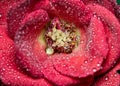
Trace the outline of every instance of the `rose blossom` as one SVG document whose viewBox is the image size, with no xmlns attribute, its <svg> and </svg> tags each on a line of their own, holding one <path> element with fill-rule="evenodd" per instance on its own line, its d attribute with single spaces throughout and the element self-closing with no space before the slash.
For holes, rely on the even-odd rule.
<svg viewBox="0 0 120 86">
<path fill-rule="evenodd" d="M 119 58 L 120 52 L 120 34 L 119 11 L 119 7 L 114 1 L 110 0 L 103 0 L 101 4 L 100 1 L 96 0 L 19 0 L 6 9 L 7 10 L 1 12 L 4 16 L 0 22 L 0 42 L 1 40 L 0 49 L 0 59 L 1 57 L 0 64 L 0 78 L 2 82 L 6 85 L 17 86 L 15 85 L 22 86 L 55 86 L 53 85 L 62 86 L 66 86 L 70 85 L 75 86 L 91 86 L 89 85 L 98 86 L 118 86 L 120 78 L 119 74 L 120 74 Z M 6 5 L 2 7 L 7 7 Z M 5 23 L 1 23 L 3 21 Z"/>
</svg>

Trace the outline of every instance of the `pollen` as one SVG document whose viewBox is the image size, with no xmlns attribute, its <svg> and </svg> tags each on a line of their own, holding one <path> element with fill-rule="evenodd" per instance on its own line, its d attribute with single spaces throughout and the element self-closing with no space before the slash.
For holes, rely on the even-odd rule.
<svg viewBox="0 0 120 86">
<path fill-rule="evenodd" d="M 58 19 L 53 19 L 50 24 L 50 25 L 47 30 L 45 34 L 45 37 L 47 45 L 46 52 L 47 54 L 62 53 L 67 53 L 67 54 L 72 52 L 74 48 L 78 46 L 79 39 L 79 35 L 76 30 L 76 28 L 72 23 L 71 25 L 63 21 L 61 21 Z"/>
</svg>

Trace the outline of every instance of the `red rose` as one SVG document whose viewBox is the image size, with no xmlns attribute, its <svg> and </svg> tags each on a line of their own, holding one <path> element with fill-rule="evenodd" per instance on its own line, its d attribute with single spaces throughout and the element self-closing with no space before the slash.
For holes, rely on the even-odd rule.
<svg viewBox="0 0 120 86">
<path fill-rule="evenodd" d="M 120 30 L 119 15 L 118 9 L 116 4 L 112 4 L 112 1 L 107 0 L 103 0 L 102 2 L 95 0 L 20 0 L 19 2 L 15 2 L 10 8 L 8 12 L 3 12 L 5 15 L 3 19 L 5 23 L 4 26 L 0 26 L 0 43 L 1 41 L 0 48 L 1 52 L 0 53 L 0 78 L 5 85 L 31 86 L 55 86 L 53 85 L 62 86 L 74 85 L 81 86 L 88 86 L 92 85 L 97 86 L 114 86 L 118 86 L 120 78 L 119 74 L 120 72 L 119 62 L 120 48 Z"/>
</svg>

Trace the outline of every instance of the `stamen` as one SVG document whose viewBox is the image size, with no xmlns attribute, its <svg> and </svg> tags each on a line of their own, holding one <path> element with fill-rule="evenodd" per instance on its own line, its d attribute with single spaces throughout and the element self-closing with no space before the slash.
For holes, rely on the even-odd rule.
<svg viewBox="0 0 120 86">
<path fill-rule="evenodd" d="M 76 27 L 72 24 L 71 25 L 63 21 L 58 21 L 60 20 L 56 18 L 52 20 L 49 27 L 48 28 L 45 34 L 45 38 L 47 43 L 46 53 L 48 54 L 59 53 L 71 53 L 76 46 L 78 46 L 79 38 L 79 36 L 76 30 L 75 31 Z"/>
</svg>

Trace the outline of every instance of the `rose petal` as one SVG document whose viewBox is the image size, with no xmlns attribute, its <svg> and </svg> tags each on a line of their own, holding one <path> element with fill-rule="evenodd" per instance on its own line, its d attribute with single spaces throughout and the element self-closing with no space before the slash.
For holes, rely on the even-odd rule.
<svg viewBox="0 0 120 86">
<path fill-rule="evenodd" d="M 113 13 L 114 13 L 114 9 L 109 0 L 82 0 L 86 5 L 92 3 L 98 4 L 105 7 L 106 8 Z"/>
<path fill-rule="evenodd" d="M 102 70 L 99 74 L 106 72 L 107 70 L 111 68 L 111 66 L 113 66 L 119 57 L 120 53 L 119 55 L 120 49 L 120 24 L 116 17 L 113 15 L 115 14 L 113 14 L 105 8 L 99 5 L 93 4 L 95 5 L 91 4 L 87 6 L 92 10 L 93 10 L 93 12 L 101 18 L 102 18 L 103 22 L 105 22 L 107 24 L 108 30 L 107 29 L 108 33 L 107 32 L 108 36 L 107 35 L 108 40 L 109 52 L 106 60 L 103 65 L 103 69 Z"/>
<path fill-rule="evenodd" d="M 63 86 L 63 85 L 67 86 L 70 85 L 74 85 L 79 84 L 84 82 L 85 81 L 75 78 L 77 79 L 64 75 L 61 74 L 55 70 L 52 64 L 52 61 L 51 60 L 47 60 L 47 61 L 43 63 L 44 65 L 41 70 L 44 75 L 44 77 L 51 81 L 52 82 L 56 85 L 59 86 Z M 93 80 L 93 77 L 89 77 L 91 78 L 86 78 L 86 83 L 88 79 L 89 82 L 89 80 Z"/>
<path fill-rule="evenodd" d="M 22 0 L 22 1 L 13 5 L 9 10 L 7 16 L 7 21 L 9 34 L 12 39 L 14 38 L 16 32 L 21 25 L 21 21 L 24 19 L 25 15 L 31 12 L 33 5 L 37 2 L 34 0 Z"/>
<path fill-rule="evenodd" d="M 49 3 L 50 4 L 49 0 L 40 0 L 39 3 L 38 1 L 36 5 L 35 3 L 34 9 L 36 10 L 40 9 L 44 9 L 45 10 L 50 9 L 49 5 L 50 7 Z"/>
<path fill-rule="evenodd" d="M 118 63 L 113 69 L 103 76 L 97 79 L 97 80 L 93 86 L 119 86 L 120 84 L 120 73 L 117 71 L 120 71 L 120 63 Z"/>
<path fill-rule="evenodd" d="M 0 44 L 1 42 L 0 47 L 0 78 L 4 84 L 8 85 L 17 86 L 15 85 L 19 86 L 23 85 L 30 86 L 32 85 L 37 86 L 50 86 L 50 84 L 44 79 L 42 79 L 36 80 L 29 77 L 25 74 L 22 73 L 22 70 L 21 72 L 15 63 L 15 56 L 14 58 L 15 54 L 15 51 L 14 42 L 8 37 L 6 33 L 5 28 L 0 26 Z"/>
<path fill-rule="evenodd" d="M 8 9 L 12 6 L 14 2 L 17 2 L 14 0 L 8 0 L 10 1 L 4 0 L 0 0 L 0 25 L 7 25 L 6 21 L 6 17 Z M 18 3 L 20 0 L 17 0 Z"/>
<path fill-rule="evenodd" d="M 50 18 L 54 18 L 55 15 L 56 17 L 55 9 L 52 5 L 51 7 L 51 4 L 49 0 L 41 0 L 38 2 L 37 3 L 34 7 L 33 6 L 34 10 L 43 9 L 47 11 L 50 17 Z"/>
<path fill-rule="evenodd" d="M 109 0 L 111 3 L 114 9 L 115 14 L 116 16 L 119 20 L 120 22 L 120 5 L 117 4 L 116 0 Z"/>
<path fill-rule="evenodd" d="M 96 55 L 96 54 L 100 55 L 104 57 L 106 57 L 108 52 L 108 46 L 105 32 L 104 27 L 102 23 L 99 18 L 98 18 L 95 16 L 94 16 L 91 21 L 91 23 L 88 29 L 87 28 L 87 32 L 86 32 L 88 36 L 88 41 L 87 39 L 88 43 L 87 48 L 91 50 L 90 51 L 92 55 Z"/>
<path fill-rule="evenodd" d="M 58 16 L 59 17 L 60 17 L 67 21 L 74 23 L 78 26 L 83 25 L 85 25 L 89 23 L 91 17 L 91 13 L 89 9 L 87 8 L 86 7 L 82 1 L 78 0 L 73 0 L 75 1 L 71 0 L 51 0 L 51 2 L 53 6 L 56 10 L 57 11 L 55 11 Z"/>
<path fill-rule="evenodd" d="M 35 11 L 26 16 L 26 18 L 24 19 L 21 27 L 16 34 L 16 38 L 15 40 L 17 51 L 17 55 L 20 60 L 20 61 L 26 69 L 28 69 L 31 74 L 32 75 L 36 77 L 41 77 L 41 72 L 40 74 L 41 69 L 40 66 L 41 68 L 41 64 L 39 60 L 39 59 L 44 58 L 46 58 L 46 54 L 43 54 L 42 51 L 45 51 L 41 49 L 40 52 L 41 50 L 40 55 L 42 56 L 39 56 L 35 55 L 34 51 L 33 48 L 38 35 L 39 35 L 41 31 L 44 27 L 47 22 L 48 22 L 49 18 L 47 13 L 43 10 L 38 10 L 36 11 Z M 39 52 L 40 51 L 35 51 L 35 52 Z"/>
</svg>

